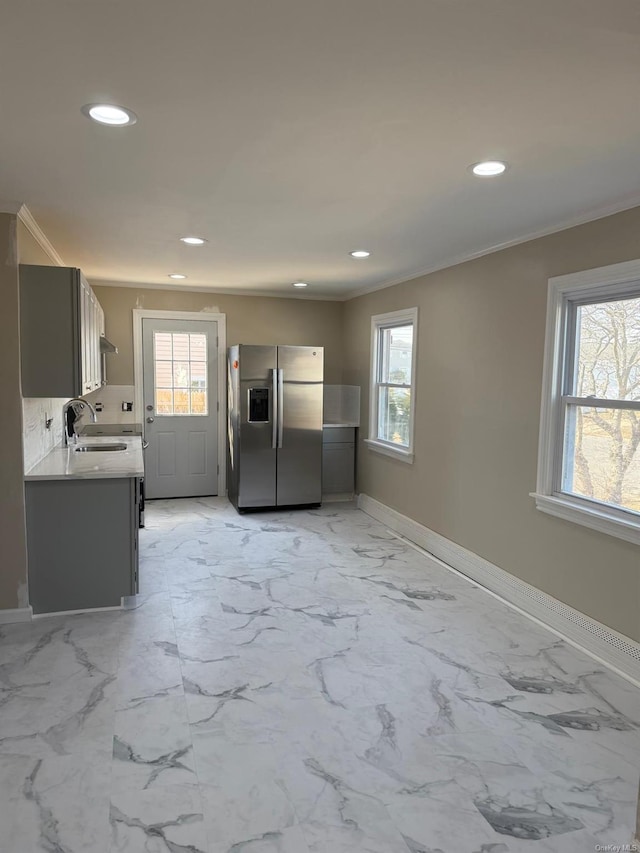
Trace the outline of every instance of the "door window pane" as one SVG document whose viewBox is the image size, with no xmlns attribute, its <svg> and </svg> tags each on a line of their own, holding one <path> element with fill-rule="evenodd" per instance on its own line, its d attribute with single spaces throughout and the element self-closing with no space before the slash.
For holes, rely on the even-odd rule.
<svg viewBox="0 0 640 853">
<path fill-rule="evenodd" d="M 173 385 L 177 388 L 189 388 L 189 362 L 177 361 L 173 361 Z"/>
<path fill-rule="evenodd" d="M 202 333 L 194 334 L 188 333 L 154 332 L 154 354 L 155 404 L 156 414 L 161 416 L 200 415 L 208 415 L 208 392 L 207 335 Z"/>
<path fill-rule="evenodd" d="M 156 332 L 154 335 L 155 351 L 156 359 L 171 360 L 172 358 L 172 335 L 169 333 L 162 333 Z"/>
<path fill-rule="evenodd" d="M 408 447 L 410 439 L 411 389 L 384 386 L 379 389 L 378 424 L 378 438 L 402 446 Z"/>
<path fill-rule="evenodd" d="M 191 413 L 200 415 L 202 414 L 206 414 L 206 396 L 204 392 L 198 391 L 191 391 Z"/>
<path fill-rule="evenodd" d="M 155 411 L 157 415 L 169 415 L 173 414 L 173 389 L 162 389 L 156 388 L 155 397 Z"/>
<path fill-rule="evenodd" d="M 176 360 L 180 359 L 189 360 L 189 335 L 185 333 L 172 333 L 173 347 L 173 359 Z"/>
<path fill-rule="evenodd" d="M 157 388 L 172 388 L 172 370 L 170 361 L 156 361 L 155 366 L 155 383 Z"/>
<path fill-rule="evenodd" d="M 640 513 L 640 412 L 631 410 L 573 406 L 567 406 L 567 418 L 563 478 L 563 491 Z"/>
<path fill-rule="evenodd" d="M 189 414 L 189 394 L 188 390 L 176 389 L 174 391 L 174 414 Z"/>
<path fill-rule="evenodd" d="M 190 334 L 190 361 L 207 361 L 207 336 L 204 334 Z"/>
<path fill-rule="evenodd" d="M 193 361 L 190 363 L 191 375 L 191 380 L 190 387 L 193 389 L 202 389 L 206 388 L 207 370 L 207 366 L 206 362 Z"/>
</svg>

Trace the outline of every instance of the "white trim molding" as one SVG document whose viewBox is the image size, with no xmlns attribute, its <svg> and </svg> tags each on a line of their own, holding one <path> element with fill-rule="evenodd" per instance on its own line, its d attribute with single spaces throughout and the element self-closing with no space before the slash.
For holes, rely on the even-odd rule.
<svg viewBox="0 0 640 853">
<path fill-rule="evenodd" d="M 135 401 L 136 411 L 144 413 L 143 388 L 143 370 L 142 323 L 143 319 L 184 320 L 216 322 L 218 338 L 217 355 L 217 395 L 218 421 L 217 425 L 218 437 L 218 496 L 224 496 L 226 492 L 226 440 L 227 436 L 226 419 L 226 314 L 203 311 L 199 312 L 189 312 L 143 309 L 133 309 L 133 342 Z"/>
<path fill-rule="evenodd" d="M 423 525 L 365 494 L 359 494 L 357 506 L 370 516 L 384 524 L 393 532 L 422 549 L 427 555 L 438 560 L 443 567 L 478 585 L 513 608 L 640 687 L 640 644 L 563 603 Z"/>
<path fill-rule="evenodd" d="M 27 206 L 22 204 L 17 213 L 18 218 L 25 226 L 43 250 L 49 257 L 53 261 L 59 266 L 65 266 L 64 261 L 47 237 L 31 213 Z"/>
<path fill-rule="evenodd" d="M 628 521 L 621 517 L 622 513 L 613 511 L 606 505 L 587 500 L 583 501 L 564 495 L 560 496 L 531 493 L 530 496 L 534 498 L 538 510 L 564 520 L 580 524 L 602 533 L 616 537 L 640 546 L 640 525 L 632 520 Z"/>
<path fill-rule="evenodd" d="M 384 455 L 405 463 L 412 464 L 414 460 L 414 454 L 410 451 L 379 440 L 369 438 L 365 438 L 364 442 L 368 449 L 372 450 L 382 455 Z"/>
<path fill-rule="evenodd" d="M 244 297 L 263 297 L 312 301 L 325 301 L 344 302 L 348 298 L 343 294 L 337 295 L 312 293 L 286 292 L 273 290 L 245 289 L 194 284 L 193 282 L 182 284 L 167 282 L 156 283 L 152 282 L 119 281 L 111 279 L 100 279 L 89 275 L 92 285 L 103 287 L 110 287 L 134 289 L 143 289 L 164 290 L 197 293 L 204 293 Z"/>
<path fill-rule="evenodd" d="M 11 609 L 0 609 L 0 624 L 7 624 L 31 621 L 33 617 L 32 609 L 31 605 L 26 607 Z"/>
<path fill-rule="evenodd" d="M 546 513 L 640 545 L 640 517 L 636 513 L 561 491 L 561 474 L 564 443 L 563 414 L 563 401 L 575 399 L 566 396 L 568 340 L 572 340 L 571 305 L 586 300 L 593 301 L 622 298 L 640 293 L 640 259 L 604 267 L 577 272 L 549 279 L 542 390 L 536 491 L 531 493 L 537 508 Z M 615 403 L 616 407 L 637 408 L 638 402 Z M 591 402 L 587 399 L 575 398 L 579 404 Z"/>
<path fill-rule="evenodd" d="M 614 203 L 603 205 L 544 228 L 530 231 L 512 239 L 493 244 L 473 252 L 465 252 L 451 256 L 439 263 L 404 273 L 398 277 L 374 284 L 364 286 L 349 292 L 343 297 L 346 301 L 401 284 L 471 261 L 529 242 L 621 213 L 634 208 L 640 205 L 640 194 L 634 194 Z"/>
<path fill-rule="evenodd" d="M 370 384 L 368 438 L 365 439 L 365 444 L 369 450 L 412 464 L 414 458 L 416 376 L 418 329 L 418 308 L 414 307 L 371 316 Z M 380 439 L 377 433 L 379 396 L 379 386 L 389 384 L 380 381 L 378 370 L 381 351 L 380 331 L 409 324 L 413 329 L 411 360 L 411 385 L 398 385 L 397 387 L 410 389 L 409 446 L 394 445 L 394 443 Z"/>
</svg>

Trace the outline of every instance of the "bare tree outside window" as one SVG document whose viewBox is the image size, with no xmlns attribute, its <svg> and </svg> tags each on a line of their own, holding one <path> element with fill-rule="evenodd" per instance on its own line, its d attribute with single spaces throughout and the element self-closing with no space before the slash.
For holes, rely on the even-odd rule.
<svg viewBox="0 0 640 853">
<path fill-rule="evenodd" d="M 565 491 L 634 511 L 640 510 L 640 410 L 607 406 L 607 401 L 640 401 L 640 299 L 634 298 L 578 306 L 576 310 L 576 340 L 573 396 L 580 398 L 594 398 L 603 401 L 601 406 L 574 405 L 568 406 L 564 481 Z"/>
</svg>

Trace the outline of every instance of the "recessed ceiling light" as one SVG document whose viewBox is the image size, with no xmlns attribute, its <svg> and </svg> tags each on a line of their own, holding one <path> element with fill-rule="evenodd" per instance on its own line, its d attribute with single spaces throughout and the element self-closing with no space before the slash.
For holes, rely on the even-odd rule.
<svg viewBox="0 0 640 853">
<path fill-rule="evenodd" d="M 363 259 L 369 257 L 371 253 L 365 250 L 355 250 L 348 253 L 354 258 L 359 259 Z"/>
<path fill-rule="evenodd" d="M 186 279 L 187 277 L 186 275 L 182 274 L 169 274 L 168 278 L 175 279 Z"/>
<path fill-rule="evenodd" d="M 195 236 L 186 236 L 180 238 L 181 242 L 190 245 L 202 245 L 207 242 L 204 238 L 199 237 Z"/>
<path fill-rule="evenodd" d="M 293 283 L 293 286 L 297 288 L 305 288 L 309 285 L 305 282 L 299 281 Z"/>
<path fill-rule="evenodd" d="M 507 168 L 507 164 L 502 161 L 493 160 L 491 161 L 484 161 L 477 163 L 471 167 L 472 172 L 477 176 L 484 177 L 496 176 L 504 173 Z"/>
<path fill-rule="evenodd" d="M 132 111 L 120 106 L 105 104 L 89 104 L 82 107 L 81 111 L 86 116 L 98 123 L 109 126 L 125 126 L 134 124 L 137 120 L 137 116 Z"/>
</svg>

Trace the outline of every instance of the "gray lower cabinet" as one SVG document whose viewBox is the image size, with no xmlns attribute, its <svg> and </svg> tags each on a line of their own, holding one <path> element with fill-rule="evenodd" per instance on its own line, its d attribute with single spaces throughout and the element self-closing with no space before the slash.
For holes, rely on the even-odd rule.
<svg viewBox="0 0 640 853">
<path fill-rule="evenodd" d="M 323 495 L 337 495 L 352 494 L 355 489 L 355 427 L 323 427 Z"/>
<path fill-rule="evenodd" d="M 138 582 L 138 520 L 139 480 L 134 478 L 118 479 L 57 480 L 29 481 L 25 483 L 27 525 L 29 600 L 35 614 L 116 606 L 120 606 L 122 597 L 136 594 Z"/>
</svg>

